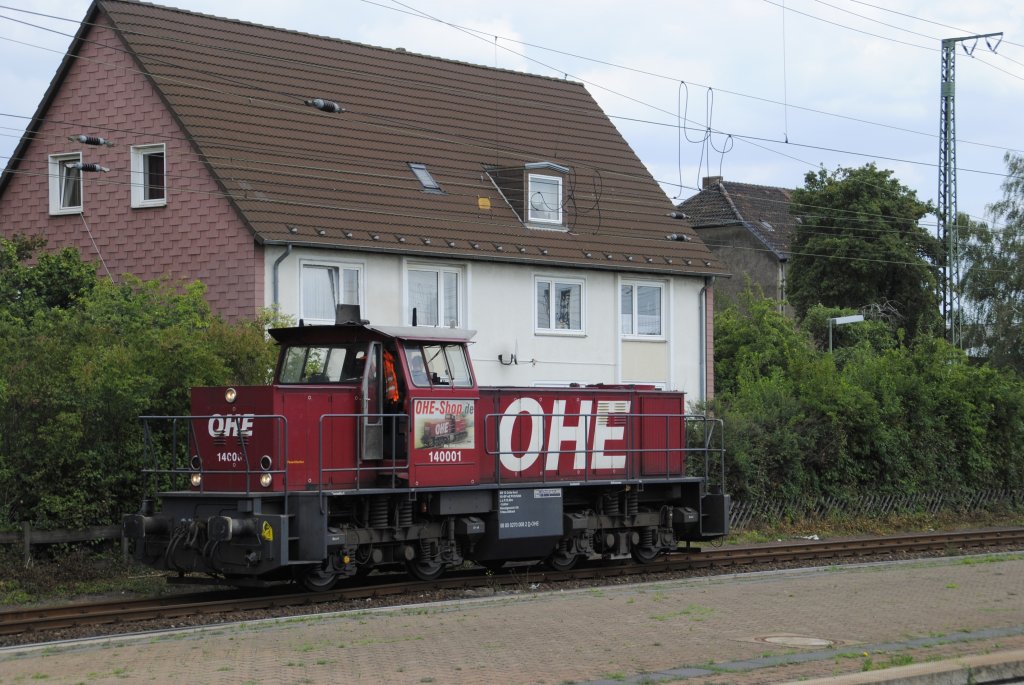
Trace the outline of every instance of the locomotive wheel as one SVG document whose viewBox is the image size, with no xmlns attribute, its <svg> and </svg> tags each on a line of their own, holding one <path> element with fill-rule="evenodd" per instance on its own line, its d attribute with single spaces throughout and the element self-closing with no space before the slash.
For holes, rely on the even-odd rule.
<svg viewBox="0 0 1024 685">
<path fill-rule="evenodd" d="M 578 563 L 580 559 L 580 555 L 572 554 L 565 552 L 557 551 L 548 558 L 546 562 L 553 570 L 561 572 L 572 570 Z"/>
<path fill-rule="evenodd" d="M 323 565 L 312 567 L 302 572 L 298 580 L 307 590 L 314 592 L 323 592 L 331 590 L 338 583 L 339 579 L 338 575 L 326 569 L 326 561 Z"/>
<path fill-rule="evenodd" d="M 407 572 L 416 579 L 423 581 L 430 581 L 435 580 L 443 574 L 445 567 L 443 562 L 431 560 L 416 559 L 406 563 Z"/>
<path fill-rule="evenodd" d="M 651 546 L 632 545 L 630 549 L 630 554 L 633 560 L 640 564 L 648 564 L 655 560 L 659 555 L 661 550 L 657 547 Z"/>
</svg>

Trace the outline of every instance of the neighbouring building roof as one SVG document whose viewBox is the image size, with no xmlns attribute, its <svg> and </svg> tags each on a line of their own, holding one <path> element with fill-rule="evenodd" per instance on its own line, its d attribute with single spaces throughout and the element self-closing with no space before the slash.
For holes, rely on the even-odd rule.
<svg viewBox="0 0 1024 685">
<path fill-rule="evenodd" d="M 791 189 L 725 181 L 720 175 L 703 178 L 702 190 L 678 205 L 678 209 L 686 214 L 690 223 L 698 229 L 742 224 L 781 260 L 788 259 L 790 244 L 795 228 L 794 219 L 790 215 Z"/>
<path fill-rule="evenodd" d="M 93 24 L 110 24 L 141 73 L 151 82 L 199 156 L 258 243 L 302 245 L 429 256 L 545 264 L 669 274 L 716 275 L 726 271 L 687 223 L 669 218 L 674 206 L 581 83 L 468 64 L 126 0 L 95 0 L 64 61 L 0 182 L 1 195 L 82 44 L 94 37 Z M 509 190 L 507 170 L 529 169 L 529 165 L 563 174 L 565 230 L 545 230 L 524 225 L 501 189 Z M 326 112 L 306 103 L 318 99 L 340 103 L 343 112 Z"/>
</svg>

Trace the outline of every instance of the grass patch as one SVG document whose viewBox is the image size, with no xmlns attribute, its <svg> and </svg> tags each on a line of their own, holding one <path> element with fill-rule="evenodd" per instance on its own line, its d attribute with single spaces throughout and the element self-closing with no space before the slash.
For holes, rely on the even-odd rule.
<svg viewBox="0 0 1024 685">
<path fill-rule="evenodd" d="M 87 545 L 55 545 L 33 548 L 33 563 L 26 568 L 20 549 L 5 545 L 0 551 L 0 606 L 15 606 L 74 600 L 89 597 L 157 596 L 182 591 L 168 585 L 164 575 L 122 558 L 120 550 L 93 548 Z"/>
</svg>

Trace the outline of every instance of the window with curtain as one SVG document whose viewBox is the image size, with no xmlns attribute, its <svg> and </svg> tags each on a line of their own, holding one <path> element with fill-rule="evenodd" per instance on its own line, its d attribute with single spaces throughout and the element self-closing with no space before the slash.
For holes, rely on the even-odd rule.
<svg viewBox="0 0 1024 685">
<path fill-rule="evenodd" d="M 337 304 L 359 304 L 359 287 L 360 273 L 359 268 L 317 264 L 303 264 L 301 280 L 301 316 L 305 321 L 334 323 Z"/>
<path fill-rule="evenodd" d="M 528 201 L 528 220 L 549 223 L 562 223 L 562 179 L 558 177 L 534 174 L 529 174 Z"/>
</svg>

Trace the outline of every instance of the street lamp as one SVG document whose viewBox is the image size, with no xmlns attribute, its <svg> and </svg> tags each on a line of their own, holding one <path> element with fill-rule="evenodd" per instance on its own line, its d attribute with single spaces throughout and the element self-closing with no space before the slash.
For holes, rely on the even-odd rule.
<svg viewBox="0 0 1024 685">
<path fill-rule="evenodd" d="M 865 321 L 863 315 L 852 315 L 848 316 L 828 318 L 829 328 L 829 352 L 832 353 L 833 345 L 832 331 L 833 325 L 837 326 Z"/>
</svg>

